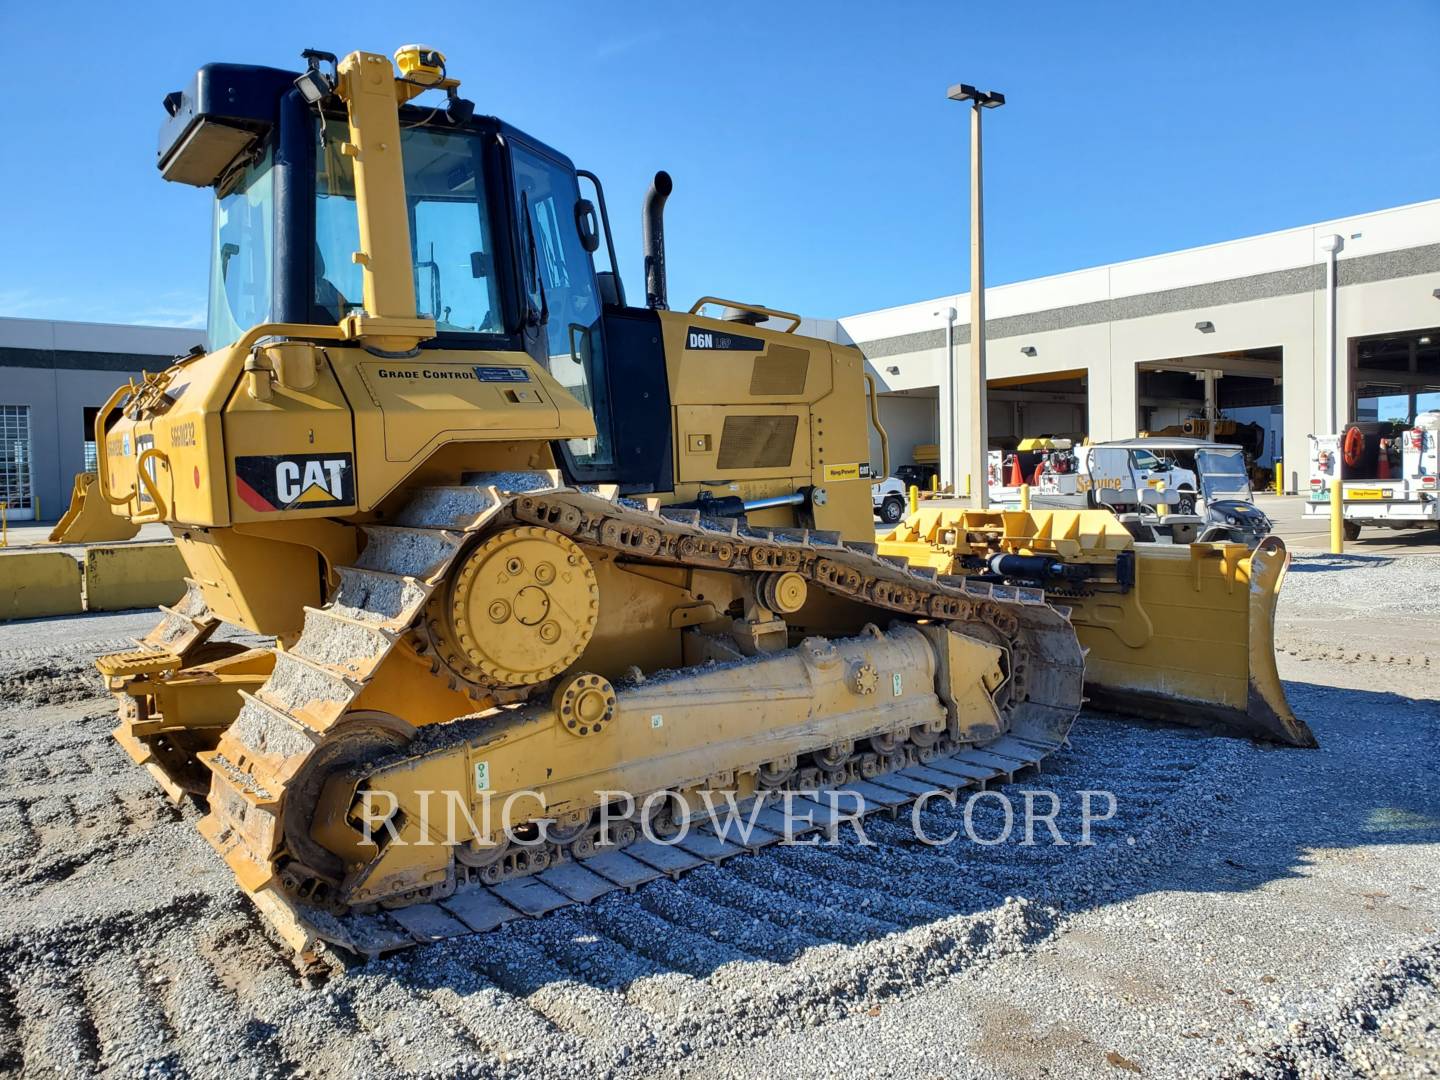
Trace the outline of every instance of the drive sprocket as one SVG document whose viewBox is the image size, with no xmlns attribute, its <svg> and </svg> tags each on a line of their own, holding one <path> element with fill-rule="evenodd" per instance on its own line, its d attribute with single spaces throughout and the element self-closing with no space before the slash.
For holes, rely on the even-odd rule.
<svg viewBox="0 0 1440 1080">
<path fill-rule="evenodd" d="M 447 584 L 436 590 L 426 608 L 425 631 L 435 655 L 458 683 L 477 688 L 534 686 L 561 673 L 577 660 L 593 636 L 599 612 L 599 587 L 594 569 L 581 547 L 560 532 L 537 526 L 522 525 L 505 528 L 483 539 L 458 561 Z"/>
</svg>

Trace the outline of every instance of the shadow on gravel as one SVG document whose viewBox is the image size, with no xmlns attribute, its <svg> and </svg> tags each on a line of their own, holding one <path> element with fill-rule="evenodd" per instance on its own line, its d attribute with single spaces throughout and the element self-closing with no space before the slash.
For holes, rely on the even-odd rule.
<svg viewBox="0 0 1440 1080">
<path fill-rule="evenodd" d="M 732 1013 L 742 989 L 768 1024 L 798 996 L 839 1016 L 855 1001 L 896 994 L 1006 952 L 1022 950 L 1053 934 L 1066 915 L 1157 891 L 1244 892 L 1274 880 L 1302 876 L 1321 859 L 1353 859 L 1367 845 L 1440 844 L 1440 702 L 1291 681 L 1286 687 L 1295 710 L 1315 728 L 1322 747 L 1308 751 L 1260 746 L 1189 729 L 1083 713 L 1067 747 L 1036 773 L 973 800 L 968 811 L 974 842 L 966 838 L 965 792 L 954 809 L 939 802 L 920 819 L 930 836 L 958 832 L 957 841 L 932 847 L 916 838 L 909 815 L 866 819 L 867 847 L 849 833 L 836 845 L 774 847 L 666 881 L 479 935 L 417 948 L 358 968 L 428 991 L 447 987 L 462 993 L 493 988 L 526 997 L 560 982 L 629 993 L 641 979 L 670 973 L 706 978 L 728 965 L 740 965 L 707 985 Z M 1032 828 L 1033 843 L 1025 844 L 1024 801 L 1028 791 L 1043 815 L 1052 797 L 1059 805 L 1052 822 L 1065 845 L 1055 844 L 1043 821 Z M 1103 796 L 1092 795 L 1091 846 L 1081 845 L 1086 792 L 1112 792 L 1117 811 L 1103 819 Z M 698 993 L 675 999 L 679 1011 L 717 1009 Z"/>
<path fill-rule="evenodd" d="M 1299 558 L 1293 558 L 1286 575 L 1323 573 L 1359 569 L 1369 569 L 1382 568 L 1392 564 L 1396 561 L 1394 556 L 1353 554 L 1343 555 L 1321 554 L 1310 554 L 1301 552 Z"/>
</svg>

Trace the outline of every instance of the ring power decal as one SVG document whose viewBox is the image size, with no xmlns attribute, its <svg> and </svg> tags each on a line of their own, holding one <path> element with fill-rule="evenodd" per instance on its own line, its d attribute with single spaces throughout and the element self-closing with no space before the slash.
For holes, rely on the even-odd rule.
<svg viewBox="0 0 1440 1080">
<path fill-rule="evenodd" d="M 846 464 L 825 465 L 824 475 L 826 482 L 832 482 L 859 479 L 872 479 L 872 467 L 867 463 L 846 463 Z"/>
<path fill-rule="evenodd" d="M 252 509 L 263 512 L 348 506 L 355 502 L 352 454 L 348 453 L 240 456 L 236 458 L 236 485 L 239 496 Z"/>
<path fill-rule="evenodd" d="M 488 366 L 476 366 L 473 370 L 476 378 L 483 382 L 529 382 L 529 373 L 524 367 Z"/>
</svg>

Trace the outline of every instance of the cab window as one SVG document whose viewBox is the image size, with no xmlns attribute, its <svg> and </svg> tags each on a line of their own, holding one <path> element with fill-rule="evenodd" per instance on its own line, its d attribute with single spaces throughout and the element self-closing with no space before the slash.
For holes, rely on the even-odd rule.
<svg viewBox="0 0 1440 1080">
<path fill-rule="evenodd" d="M 565 444 L 573 464 L 590 473 L 614 465 L 604 365 L 604 345 L 600 322 L 602 310 L 591 258 L 581 242 L 575 213 L 580 196 L 574 173 L 565 166 L 513 142 L 517 232 L 526 296 L 532 319 L 542 320 L 550 374 L 593 413 L 598 433 L 595 438 L 570 440 Z"/>
<path fill-rule="evenodd" d="M 499 334 L 505 332 L 483 167 L 484 138 L 477 133 L 410 127 L 401 131 L 417 315 L 435 319 L 438 333 Z M 363 275 L 351 256 L 360 247 L 352 160 L 339 152 L 348 135 L 344 121 L 329 119 L 322 149 L 317 155 L 313 300 L 317 308 L 336 321 L 362 308 Z"/>
<path fill-rule="evenodd" d="M 267 147 L 263 154 L 224 182 L 215 202 L 207 334 L 211 350 L 236 341 L 246 329 L 270 321 L 272 295 L 274 235 L 274 192 L 271 150 Z"/>
</svg>

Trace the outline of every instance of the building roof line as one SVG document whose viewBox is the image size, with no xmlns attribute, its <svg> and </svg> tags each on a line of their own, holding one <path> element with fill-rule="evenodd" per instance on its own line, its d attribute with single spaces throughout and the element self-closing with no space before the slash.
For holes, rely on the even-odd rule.
<svg viewBox="0 0 1440 1080">
<path fill-rule="evenodd" d="M 1324 267 L 1316 264 L 1146 293 L 1129 295 L 986 319 L 987 338 L 998 339 L 1219 306 L 1317 291 L 1324 287 Z M 1337 265 L 1337 277 L 1340 288 L 1440 271 L 1440 243 L 1358 256 Z M 867 358 L 874 359 L 944 347 L 945 329 L 935 327 L 853 343 Z M 970 342 L 969 321 L 955 324 L 955 344 Z"/>
<path fill-rule="evenodd" d="M 1440 199 L 1432 199 L 1295 226 L 1107 263 L 1095 264 L 1051 274 L 988 285 L 986 291 L 987 304 L 993 296 L 1014 290 L 1049 285 L 1088 275 L 1135 268 L 1153 262 L 1203 255 L 1242 245 L 1295 236 L 1308 232 L 1312 234 L 1342 231 L 1339 226 L 1378 220 L 1395 215 L 1427 210 L 1440 211 Z M 902 312 L 911 309 L 937 305 L 964 308 L 968 306 L 970 293 L 966 290 L 881 308 L 839 316 L 840 322 Z M 1319 264 L 1324 258 L 1312 245 L 1306 261 L 1289 261 L 1286 265 L 1272 266 L 1265 273 Z M 1342 263 L 1370 255 L 1405 249 L 1405 243 L 1397 244 L 1365 252 L 1341 251 L 1338 261 Z"/>
</svg>

